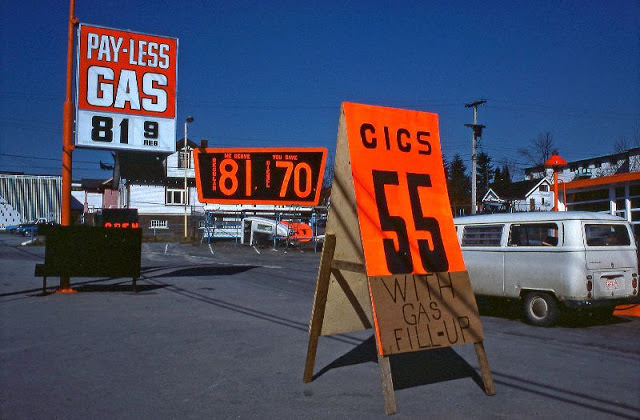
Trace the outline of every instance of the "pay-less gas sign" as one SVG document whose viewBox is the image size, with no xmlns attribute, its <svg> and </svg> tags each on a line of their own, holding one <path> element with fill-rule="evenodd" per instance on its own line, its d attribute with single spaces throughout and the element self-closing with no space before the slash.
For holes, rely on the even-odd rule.
<svg viewBox="0 0 640 420">
<path fill-rule="evenodd" d="M 175 151 L 177 70 L 178 39 L 81 24 L 79 30 L 77 85 L 76 146 L 109 149 L 122 149 L 170 153 Z"/>
</svg>

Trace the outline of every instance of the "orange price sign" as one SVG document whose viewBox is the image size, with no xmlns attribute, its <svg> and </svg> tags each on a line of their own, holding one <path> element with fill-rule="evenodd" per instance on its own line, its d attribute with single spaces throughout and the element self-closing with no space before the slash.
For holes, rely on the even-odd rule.
<svg viewBox="0 0 640 420">
<path fill-rule="evenodd" d="M 368 276 L 382 276 L 396 274 L 423 274 L 437 272 L 455 272 L 466 271 L 456 235 L 448 197 L 439 136 L 437 114 L 349 103 L 343 103 L 358 216 Z"/>
<path fill-rule="evenodd" d="M 200 202 L 207 203 L 260 204 L 274 204 L 278 205 L 291 204 L 315 206 L 319 201 L 327 152 L 326 148 L 208 148 L 206 149 L 195 149 L 194 156 L 197 188 Z"/>
</svg>

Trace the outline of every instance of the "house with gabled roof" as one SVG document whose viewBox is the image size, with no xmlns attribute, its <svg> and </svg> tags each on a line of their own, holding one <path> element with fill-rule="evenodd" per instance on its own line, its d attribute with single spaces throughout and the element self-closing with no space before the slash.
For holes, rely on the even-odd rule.
<svg viewBox="0 0 640 420">
<path fill-rule="evenodd" d="M 526 180 L 512 183 L 504 186 L 495 184 L 491 185 L 489 189 L 482 199 L 483 212 L 510 212 L 533 211 L 549 211 L 553 209 L 554 201 L 554 194 L 551 186 L 551 182 L 545 178 L 540 179 Z"/>
</svg>

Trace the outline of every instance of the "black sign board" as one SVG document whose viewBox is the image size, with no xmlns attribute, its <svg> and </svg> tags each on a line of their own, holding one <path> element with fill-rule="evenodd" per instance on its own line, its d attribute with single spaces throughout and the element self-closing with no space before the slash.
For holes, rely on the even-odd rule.
<svg viewBox="0 0 640 420">
<path fill-rule="evenodd" d="M 207 203 L 252 204 L 274 204 L 278 205 L 291 204 L 314 206 L 318 204 L 327 151 L 323 148 L 264 148 L 230 149 L 207 148 L 195 150 L 194 156 L 197 188 L 200 202 Z"/>
</svg>

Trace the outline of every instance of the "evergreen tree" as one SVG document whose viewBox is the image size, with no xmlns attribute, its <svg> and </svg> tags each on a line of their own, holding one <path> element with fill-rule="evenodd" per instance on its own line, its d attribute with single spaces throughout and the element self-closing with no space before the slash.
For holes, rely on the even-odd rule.
<svg viewBox="0 0 640 420">
<path fill-rule="evenodd" d="M 477 195 L 476 195 L 478 202 L 480 202 L 488 190 L 490 185 L 493 181 L 494 173 L 494 168 L 491 162 L 491 158 L 488 154 L 484 152 L 480 152 L 477 156 L 477 172 L 476 181 Z"/>
<path fill-rule="evenodd" d="M 466 174 L 467 168 L 459 154 L 456 154 L 448 165 L 447 174 L 447 185 L 449 193 L 449 199 L 455 215 L 460 215 L 460 209 L 464 209 L 466 214 L 470 212 L 471 204 L 471 181 L 470 176 Z"/>
<path fill-rule="evenodd" d="M 502 169 L 496 168 L 494 175 L 494 180 L 492 185 L 499 191 L 502 191 L 510 185 L 512 184 L 512 182 L 508 166 L 509 165 L 503 164 Z"/>
</svg>

